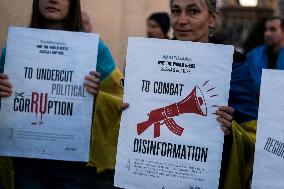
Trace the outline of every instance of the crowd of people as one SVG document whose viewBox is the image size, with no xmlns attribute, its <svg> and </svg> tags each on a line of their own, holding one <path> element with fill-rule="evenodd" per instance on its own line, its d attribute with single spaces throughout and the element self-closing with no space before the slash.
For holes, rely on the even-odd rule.
<svg viewBox="0 0 284 189">
<path fill-rule="evenodd" d="M 100 40 L 98 53 L 97 68 L 89 73 L 85 78 L 85 86 L 87 91 L 95 97 L 94 110 L 94 119 L 92 129 L 91 148 L 89 164 L 63 161 L 20 158 L 0 158 L 0 169 L 1 187 L 6 189 L 17 188 L 21 189 L 62 188 L 114 188 L 112 183 L 115 161 L 116 149 L 121 112 L 129 106 L 126 102 L 122 104 L 123 89 L 119 83 L 123 77 L 116 65 L 106 44 Z M 245 55 L 235 51 L 233 63 L 228 106 L 220 106 L 216 112 L 216 118 L 224 133 L 225 139 L 219 189 L 243 189 L 250 188 L 252 173 L 257 118 L 262 68 L 279 69 L 284 69 L 284 54 L 283 50 L 284 42 L 284 21 L 279 17 L 272 17 L 266 20 L 264 34 L 265 44 L 255 48 Z M 154 13 L 147 20 L 147 36 L 151 38 L 170 39 L 169 30 L 173 30 L 175 40 L 209 43 L 214 43 L 214 29 L 218 19 L 217 0 L 170 0 L 170 15 L 164 12 Z M 33 8 L 31 18 L 30 28 L 92 32 L 89 15 L 81 11 L 80 0 L 33 0 Z M 10 76 L 5 74 L 4 69 L 6 49 L 3 47 L 0 63 L 0 97 L 5 98 L 11 96 L 13 92 L 13 84 L 9 80 Z"/>
</svg>

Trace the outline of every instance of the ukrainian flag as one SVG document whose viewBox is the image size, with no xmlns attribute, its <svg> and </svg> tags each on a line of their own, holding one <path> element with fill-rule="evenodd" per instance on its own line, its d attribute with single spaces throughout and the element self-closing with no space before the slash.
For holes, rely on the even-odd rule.
<svg viewBox="0 0 284 189">
<path fill-rule="evenodd" d="M 120 82 L 123 77 L 121 73 L 115 64 L 108 49 L 103 42 L 99 42 L 99 48 L 97 70 L 101 75 L 100 89 L 96 99 L 94 112 L 93 117 L 93 121 L 91 145 L 90 158 L 88 165 L 92 167 L 96 167 L 99 172 L 109 169 L 114 169 L 115 165 L 116 151 L 120 122 L 121 113 L 118 109 L 119 105 L 122 103 L 123 89 L 120 84 Z"/>
<path fill-rule="evenodd" d="M 254 151 L 256 138 L 256 134 L 258 107 L 257 97 L 251 74 L 246 63 L 236 61 L 233 65 L 230 90 L 229 105 L 235 109 L 234 121 L 232 123 L 231 135 L 225 137 L 220 182 L 219 189 L 245 189 L 250 187 L 251 178 L 253 169 Z"/>
</svg>

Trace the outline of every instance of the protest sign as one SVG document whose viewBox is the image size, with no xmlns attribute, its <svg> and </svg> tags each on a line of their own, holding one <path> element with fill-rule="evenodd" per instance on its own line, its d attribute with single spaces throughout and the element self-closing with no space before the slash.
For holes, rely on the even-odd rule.
<svg viewBox="0 0 284 189">
<path fill-rule="evenodd" d="M 0 156 L 7 156 L 75 161 L 88 161 L 92 120 L 93 102 L 93 96 L 86 92 L 84 85 L 85 80 L 84 77 L 91 71 L 96 69 L 99 39 L 98 35 L 85 33 L 34 29 L 11 27 L 8 35 L 6 61 L 5 62 L 4 73 L 8 75 L 13 87 L 13 93 L 11 97 L 1 99 L 0 120 Z"/>
<path fill-rule="evenodd" d="M 281 94 L 284 89 L 284 72 L 279 70 L 266 70 L 264 69 L 262 73 L 262 77 L 259 107 L 259 111 L 257 127 L 257 132 L 255 152 L 254 166 L 253 173 L 253 189 L 264 189 L 268 188 L 279 189 L 284 188 L 284 172 L 283 168 L 284 162 L 284 126 L 283 128 L 284 119 L 283 115 L 284 111 L 284 100 Z"/>
<path fill-rule="evenodd" d="M 217 122 L 215 113 L 218 105 L 227 105 L 228 101 L 233 58 L 233 46 L 231 46 L 154 39 L 130 38 L 128 46 L 125 79 L 125 92 L 124 101 L 130 104 L 129 108 L 123 112 L 120 130 L 115 178 L 115 186 L 128 189 L 165 189 L 194 188 L 199 189 L 218 188 L 222 156 L 224 135 L 220 128 L 220 124 Z"/>
</svg>

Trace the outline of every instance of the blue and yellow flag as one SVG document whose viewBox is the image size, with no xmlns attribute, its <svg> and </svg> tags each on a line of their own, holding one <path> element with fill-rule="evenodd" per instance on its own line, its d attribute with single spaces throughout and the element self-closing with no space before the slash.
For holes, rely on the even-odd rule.
<svg viewBox="0 0 284 189">
<path fill-rule="evenodd" d="M 106 46 L 100 41 L 99 48 L 98 63 L 97 67 L 97 71 L 101 73 L 101 77 L 100 88 L 99 92 L 96 98 L 93 120 L 92 135 L 91 144 L 90 159 L 88 165 L 94 167 L 96 167 L 99 172 L 109 169 L 114 169 L 115 165 L 116 152 L 117 144 L 120 122 L 121 112 L 117 109 L 122 102 L 123 90 L 120 84 L 122 78 L 122 74 L 117 68 Z"/>
<path fill-rule="evenodd" d="M 240 62 L 234 57 L 234 61 L 231 80 L 230 92 L 229 105 L 235 109 L 234 122 L 233 120 L 231 135 L 226 137 L 225 138 L 224 148 L 223 152 L 221 176 L 219 189 L 245 189 L 249 187 L 253 169 L 254 150 L 256 137 L 256 133 L 258 108 L 257 98 L 255 89 L 248 65 L 246 63 Z"/>
</svg>

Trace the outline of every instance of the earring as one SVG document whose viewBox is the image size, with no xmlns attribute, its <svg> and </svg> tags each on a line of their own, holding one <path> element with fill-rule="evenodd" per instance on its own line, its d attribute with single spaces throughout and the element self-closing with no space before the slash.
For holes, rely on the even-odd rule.
<svg viewBox="0 0 284 189">
<path fill-rule="evenodd" d="M 209 36 L 210 38 L 214 36 L 214 31 L 215 33 L 214 29 L 215 30 L 213 26 L 209 26 Z"/>
</svg>

